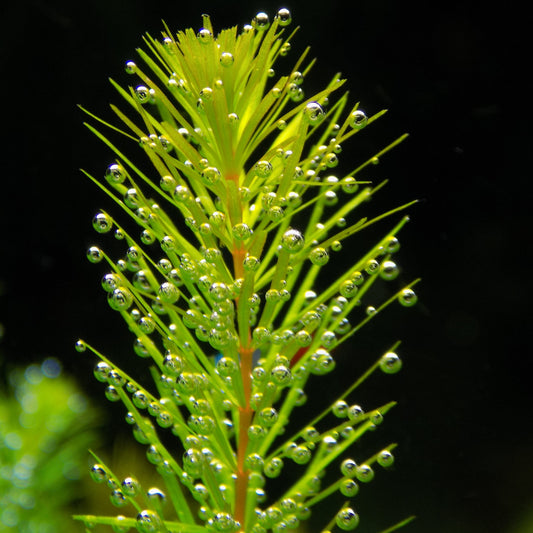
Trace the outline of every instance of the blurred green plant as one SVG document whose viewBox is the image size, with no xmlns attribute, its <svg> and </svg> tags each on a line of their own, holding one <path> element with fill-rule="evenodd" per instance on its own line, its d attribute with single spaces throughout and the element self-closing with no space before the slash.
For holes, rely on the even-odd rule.
<svg viewBox="0 0 533 533">
<path fill-rule="evenodd" d="M 95 426 L 97 418 L 95 410 L 89 406 L 87 398 L 82 394 L 72 379 L 62 374 L 59 361 L 49 357 L 41 365 L 33 364 L 25 368 L 12 370 L 8 376 L 8 388 L 0 392 L 0 532 L 15 531 L 22 533 L 50 533 L 76 531 L 71 516 L 74 509 L 73 504 L 82 497 L 81 480 L 87 464 L 87 448 L 96 444 Z"/>
<path fill-rule="evenodd" d="M 121 478 L 97 456 L 90 475 L 110 489 L 110 499 L 128 516 L 77 516 L 89 529 L 105 524 L 118 531 L 201 533 L 206 531 L 259 533 L 293 530 L 310 517 L 314 507 L 329 496 L 340 499 L 334 516 L 313 527 L 313 531 L 353 530 L 361 520 L 351 502 L 362 485 L 374 479 L 375 465 L 387 468 L 394 462 L 392 443 L 357 461 L 345 455 L 350 447 L 381 424 L 393 401 L 366 411 L 348 399 L 359 385 L 377 369 L 391 375 L 402 367 L 395 342 L 366 372 L 314 417 L 301 408 L 309 395 L 321 395 L 320 388 L 308 391 L 311 376 L 329 374 L 337 364 L 333 352 L 394 301 L 408 307 L 416 304 L 415 282 L 397 287 L 381 298 L 373 290 L 376 282 L 398 280 L 399 268 L 392 257 L 399 248 L 398 233 L 409 218 L 397 220 L 367 251 L 357 251 L 352 238 L 366 228 L 409 207 L 414 201 L 375 216 L 349 219 L 381 189 L 360 177 L 405 135 L 343 175 L 334 174 L 344 144 L 384 113 L 369 117 L 356 105 L 347 110 L 347 94 L 331 99 L 344 82 L 337 76 L 319 93 L 307 98 L 302 85 L 315 61 L 306 64 L 308 49 L 298 58 L 289 74 L 276 78 L 274 63 L 290 52 L 293 33 L 283 38 L 284 28 L 292 22 L 289 11 L 281 8 L 272 21 L 262 12 L 239 32 L 236 26 L 215 35 L 209 17 L 204 15 L 202 29 L 173 33 L 166 27 L 161 40 L 145 35 L 146 50 L 138 49 L 144 68 L 129 60 L 125 70 L 136 79 L 130 88 L 111 82 L 135 116 L 134 120 L 115 105 L 110 106 L 123 125 L 118 127 L 87 112 L 91 118 L 110 130 L 107 135 L 89 123 L 88 128 L 111 149 L 116 158 L 101 180 L 86 173 L 131 219 L 128 228 L 102 210 L 92 221 L 97 233 L 110 233 L 125 244 L 126 255 L 116 260 L 95 245 L 87 253 L 89 261 L 108 265 L 101 283 L 111 307 L 121 315 L 133 335 L 135 355 L 150 362 L 155 387 L 147 387 L 82 339 L 75 348 L 98 355 L 95 377 L 105 385 L 108 400 L 123 403 L 136 440 L 147 447 L 146 456 L 160 475 L 160 488 L 144 488 L 135 476 Z M 284 476 L 284 463 L 295 463 L 302 473 L 296 479 L 286 476 L 280 496 L 268 492 L 268 480 Z M 324 267 L 335 253 L 351 261 L 342 274 L 333 276 Z M 133 162 L 121 147 L 138 145 L 150 164 Z M 323 486 L 324 471 L 335 464 L 341 475 Z M 135 376 L 148 369 L 139 360 Z M 340 253 L 349 241 L 350 253 Z"/>
</svg>

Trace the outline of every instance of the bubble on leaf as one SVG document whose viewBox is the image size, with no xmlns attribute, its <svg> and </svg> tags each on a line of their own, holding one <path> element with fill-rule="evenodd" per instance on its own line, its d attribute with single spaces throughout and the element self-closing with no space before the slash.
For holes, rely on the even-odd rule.
<svg viewBox="0 0 533 533">
<path fill-rule="evenodd" d="M 378 464 L 383 467 L 390 467 L 394 462 L 394 457 L 392 453 L 388 450 L 383 450 L 378 454 L 377 459 Z"/>
<path fill-rule="evenodd" d="M 151 96 L 150 91 L 147 87 L 143 85 L 140 85 L 136 87 L 135 91 L 135 95 L 139 103 L 143 104 L 147 103 L 150 99 Z"/>
<path fill-rule="evenodd" d="M 105 468 L 100 464 L 95 464 L 91 467 L 90 474 L 92 480 L 98 483 L 101 483 L 107 480 L 107 474 Z"/>
<path fill-rule="evenodd" d="M 329 260 L 329 256 L 328 251 L 324 248 L 320 247 L 316 247 L 310 251 L 309 255 L 309 259 L 314 265 L 321 266 L 326 265 Z"/>
<path fill-rule="evenodd" d="M 160 285 L 158 292 L 158 295 L 162 302 L 171 304 L 176 302 L 179 298 L 179 292 L 176 286 L 169 282 L 165 282 Z"/>
<path fill-rule="evenodd" d="M 262 178 L 268 178 L 272 173 L 273 169 L 272 165 L 269 161 L 265 160 L 261 160 L 256 163 L 254 167 L 254 173 L 258 176 Z"/>
<path fill-rule="evenodd" d="M 234 225 L 232 229 L 232 233 L 235 239 L 243 241 L 251 237 L 253 231 L 247 224 L 243 223 L 239 223 Z"/>
<path fill-rule="evenodd" d="M 402 361 L 396 353 L 392 352 L 388 352 L 380 358 L 379 363 L 380 368 L 384 373 L 389 374 L 393 374 L 398 372 L 402 367 Z"/>
<path fill-rule="evenodd" d="M 282 8 L 280 9 L 279 9 L 276 16 L 279 22 L 280 27 L 281 26 L 286 26 L 290 24 L 292 20 L 291 14 L 289 10 L 286 8 Z"/>
<path fill-rule="evenodd" d="M 359 491 L 359 487 L 357 483 L 352 479 L 348 478 L 348 479 L 343 479 L 339 488 L 342 495 L 348 497 L 352 497 L 356 495 Z"/>
<path fill-rule="evenodd" d="M 130 74 L 134 74 L 136 72 L 137 66 L 135 62 L 131 61 L 127 61 L 125 65 L 125 69 L 126 73 Z"/>
<path fill-rule="evenodd" d="M 200 29 L 197 35 L 198 40 L 203 44 L 207 44 L 213 41 L 213 36 L 209 29 L 205 28 L 201 28 L 203 29 Z"/>
<path fill-rule="evenodd" d="M 304 116 L 307 121 L 311 124 L 317 124 L 321 122 L 325 115 L 325 113 L 321 105 L 317 102 L 309 102 L 304 109 Z"/>
<path fill-rule="evenodd" d="M 418 299 L 417 295 L 413 290 L 409 288 L 404 288 L 400 293 L 398 298 L 401 305 L 405 307 L 409 307 L 413 306 L 417 303 Z"/>
<path fill-rule="evenodd" d="M 111 230 L 113 225 L 113 221 L 111 217 L 106 213 L 100 212 L 95 215 L 92 222 L 93 228 L 99 233 L 106 233 Z"/>
<path fill-rule="evenodd" d="M 263 31 L 267 29 L 268 29 L 270 23 L 269 18 L 267 14 L 263 12 L 259 12 L 252 20 L 252 27 L 259 31 Z"/>
<path fill-rule="evenodd" d="M 108 302 L 111 308 L 117 311 L 121 311 L 126 310 L 132 305 L 133 301 L 133 297 L 131 293 L 127 288 L 123 287 L 117 287 L 113 292 L 108 294 Z"/>
<path fill-rule="evenodd" d="M 364 111 L 357 108 L 350 116 L 350 123 L 351 127 L 358 130 L 363 128 L 367 125 L 368 119 Z"/>
<path fill-rule="evenodd" d="M 374 477 L 374 472 L 370 465 L 366 464 L 361 464 L 356 467 L 355 472 L 355 477 L 360 481 L 366 483 L 371 481 Z"/>
<path fill-rule="evenodd" d="M 97 263 L 101 261 L 103 259 L 104 255 L 102 251 L 96 246 L 91 246 L 87 251 L 86 255 L 88 260 L 92 263 Z"/>
<path fill-rule="evenodd" d="M 351 508 L 347 507 L 340 510 L 337 514 L 335 518 L 336 523 L 339 528 L 345 531 L 349 531 L 355 529 L 358 525 L 360 520 L 358 514 Z"/>
<path fill-rule="evenodd" d="M 121 165 L 117 164 L 111 164 L 107 169 L 105 173 L 105 177 L 108 182 L 112 184 L 119 184 L 124 182 L 126 178 L 126 173 L 124 169 Z"/>
<path fill-rule="evenodd" d="M 231 53 L 227 52 L 222 52 L 222 53 L 220 57 L 220 62 L 222 66 L 227 67 L 233 65 L 234 61 L 234 57 Z"/>
<path fill-rule="evenodd" d="M 361 406 L 355 404 L 351 406 L 350 406 L 347 413 L 349 420 L 353 422 L 360 420 L 364 415 L 364 411 Z"/>
<path fill-rule="evenodd" d="M 380 271 L 380 277 L 388 282 L 397 278 L 399 274 L 399 269 L 396 263 L 390 260 L 386 260 L 381 264 Z"/>
<path fill-rule="evenodd" d="M 295 229 L 288 229 L 283 235 L 281 239 L 281 247 L 291 253 L 295 253 L 299 251 L 304 247 L 305 243 L 304 237 L 301 232 Z"/>
<path fill-rule="evenodd" d="M 139 533 L 155 533 L 160 531 L 161 527 L 161 520 L 158 515 L 158 514 L 153 511 L 149 510 L 143 510 L 137 515 L 136 522 L 136 527 Z"/>
</svg>

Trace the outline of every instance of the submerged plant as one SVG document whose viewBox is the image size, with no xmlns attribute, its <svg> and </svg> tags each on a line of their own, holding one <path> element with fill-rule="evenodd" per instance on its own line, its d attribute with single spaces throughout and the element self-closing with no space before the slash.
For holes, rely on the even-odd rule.
<svg viewBox="0 0 533 533">
<path fill-rule="evenodd" d="M 86 449 L 97 442 L 96 428 L 98 415 L 71 379 L 63 374 L 59 360 L 48 357 L 41 365 L 33 364 L 26 367 L 13 369 L 7 375 L 7 387 L 0 386 L 0 532 L 39 533 L 68 532 L 76 530 L 70 517 L 77 499 L 81 499 L 83 492 L 80 484 L 86 465 Z"/>
<path fill-rule="evenodd" d="M 320 413 L 313 416 L 300 407 L 306 404 L 309 376 L 329 374 L 336 366 L 335 350 L 393 301 L 411 307 L 417 298 L 410 283 L 372 306 L 368 297 L 377 281 L 396 279 L 399 270 L 392 257 L 399 247 L 397 235 L 408 219 L 398 219 L 370 249 L 352 259 L 348 268 L 333 280 L 322 272 L 331 257 L 363 229 L 410 206 L 410 202 L 373 218 L 349 219 L 381 188 L 358 179 L 361 171 L 401 141 L 403 136 L 344 176 L 333 175 L 343 144 L 383 114 L 369 117 L 356 105 L 348 109 L 347 93 L 333 102 L 332 96 L 344 83 L 337 76 L 321 91 L 308 98 L 302 85 L 313 64 L 305 50 L 288 74 L 277 78 L 272 66 L 290 51 L 292 35 L 282 36 L 292 17 L 282 8 L 272 21 L 262 12 L 239 32 L 236 27 L 221 31 L 216 38 L 208 15 L 203 17 L 203 28 L 173 34 L 166 26 L 160 41 L 146 34 L 146 50 L 137 50 L 144 66 L 128 61 L 125 70 L 134 77 L 133 86 L 125 88 L 111 81 L 136 118 L 111 105 L 122 126 L 115 126 L 87 113 L 110 130 L 108 135 L 91 125 L 87 127 L 116 154 L 102 181 L 86 173 L 136 223 L 131 231 L 102 210 L 92 221 L 98 234 L 113 231 L 126 247 L 125 257 L 115 260 L 96 245 L 87 251 L 90 262 L 105 262 L 110 270 L 101 279 L 110 307 L 120 313 L 134 337 L 134 353 L 150 361 L 154 387 L 150 391 L 96 349 L 80 339 L 76 349 L 98 355 L 95 377 L 106 384 L 106 398 L 123 403 L 136 440 L 147 446 L 147 457 L 161 478 L 160 488 L 142 487 L 134 475 L 121 480 L 97 456 L 91 477 L 111 488 L 111 501 L 125 513 L 118 516 L 77 516 L 89 527 L 105 523 L 120 531 L 200 533 L 206 531 L 259 533 L 297 528 L 328 495 L 339 494 L 338 513 L 320 525 L 322 531 L 355 529 L 360 518 L 351 502 L 362 484 L 373 479 L 375 465 L 391 466 L 394 443 L 356 461 L 345 456 L 351 446 L 383 421 L 393 402 L 365 411 L 351 400 L 353 391 L 376 369 L 395 374 L 402 364 L 394 345 Z M 302 465 L 300 478 L 285 480 L 280 496 L 268 493 L 268 479 L 284 476 L 284 463 Z M 135 163 L 111 136 L 116 134 L 140 147 L 150 165 Z M 340 469 L 339 478 L 323 486 L 324 471 L 332 465 Z"/>
</svg>

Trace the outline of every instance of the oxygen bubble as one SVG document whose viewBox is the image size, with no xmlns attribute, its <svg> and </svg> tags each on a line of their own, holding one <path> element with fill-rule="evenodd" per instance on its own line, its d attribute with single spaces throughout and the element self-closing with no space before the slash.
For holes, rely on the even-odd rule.
<svg viewBox="0 0 533 533">
<path fill-rule="evenodd" d="M 266 427 L 270 427 L 274 425 L 278 419 L 278 414 L 276 410 L 272 407 L 268 407 L 261 410 L 257 415 L 259 420 L 260 424 Z"/>
<path fill-rule="evenodd" d="M 127 496 L 134 497 L 138 495 L 140 491 L 140 484 L 136 479 L 131 477 L 127 477 L 122 481 L 121 485 L 123 493 Z"/>
<path fill-rule="evenodd" d="M 118 391 L 115 387 L 111 386 L 108 386 L 105 391 L 105 395 L 108 400 L 112 402 L 115 402 L 120 400 L 120 396 Z"/>
<path fill-rule="evenodd" d="M 371 163 L 374 165 L 380 164 L 379 163 L 379 159 L 378 157 L 374 157 L 371 159 Z"/>
<path fill-rule="evenodd" d="M 357 466 L 355 471 L 355 475 L 358 480 L 365 483 L 372 481 L 374 477 L 374 472 L 370 465 L 366 464 L 362 464 Z"/>
<path fill-rule="evenodd" d="M 96 263 L 100 262 L 103 258 L 104 257 L 103 253 L 99 248 L 95 246 L 91 246 L 87 251 L 86 255 L 88 260 L 92 263 Z"/>
<path fill-rule="evenodd" d="M 227 52 L 223 52 L 220 57 L 220 62 L 222 66 L 227 67 L 233 65 L 234 61 L 234 57 L 231 53 Z"/>
<path fill-rule="evenodd" d="M 313 338 L 311 334 L 305 330 L 301 330 L 296 333 L 295 338 L 296 341 L 299 347 L 306 347 L 310 345 L 312 342 Z"/>
<path fill-rule="evenodd" d="M 210 285 L 209 289 L 209 293 L 215 300 L 219 302 L 224 300 L 229 297 L 229 290 L 226 284 L 219 282 L 215 282 Z"/>
<path fill-rule="evenodd" d="M 363 110 L 357 109 L 350 115 L 350 126 L 355 129 L 359 130 L 363 128 L 367 125 L 368 119 L 366 115 Z"/>
<path fill-rule="evenodd" d="M 158 295 L 162 302 L 170 304 L 175 303 L 179 298 L 179 292 L 176 286 L 169 282 L 163 282 L 159 288 Z"/>
<path fill-rule="evenodd" d="M 165 493 L 158 488 L 156 487 L 152 487 L 147 491 L 146 495 L 149 501 L 153 502 L 157 505 L 158 505 L 166 503 L 166 497 Z"/>
<path fill-rule="evenodd" d="M 389 281 L 393 280 L 397 278 L 399 274 L 399 269 L 395 262 L 389 260 L 385 260 L 381 265 L 380 270 L 380 275 L 382 279 Z"/>
<path fill-rule="evenodd" d="M 220 171 L 215 167 L 207 167 L 202 171 L 201 175 L 205 183 L 209 185 L 212 185 L 219 181 L 219 180 L 221 176 Z"/>
<path fill-rule="evenodd" d="M 304 77 L 302 73 L 298 71 L 295 71 L 291 74 L 290 79 L 291 83 L 293 83 L 297 85 L 301 85 L 304 81 Z M 317 104 L 322 108 L 318 102 L 310 102 L 313 104 Z"/>
<path fill-rule="evenodd" d="M 418 299 L 417 295 L 413 290 L 409 288 L 404 288 L 401 292 L 398 299 L 401 305 L 405 307 L 409 307 L 413 306 L 417 303 Z"/>
<path fill-rule="evenodd" d="M 258 269 L 260 265 L 260 261 L 257 257 L 253 256 L 247 255 L 243 262 L 243 266 L 246 271 L 254 272 Z"/>
<path fill-rule="evenodd" d="M 350 194 L 356 192 L 358 188 L 358 186 L 357 182 L 354 177 L 349 176 L 342 179 L 341 184 L 342 190 L 346 193 Z"/>
<path fill-rule="evenodd" d="M 290 51 L 292 47 L 291 46 L 290 42 L 285 42 L 281 47 L 279 52 L 281 56 L 286 56 Z"/>
<path fill-rule="evenodd" d="M 151 334 L 155 329 L 155 323 L 153 319 L 149 317 L 145 316 L 146 317 L 141 317 L 139 321 L 138 320 L 138 325 L 142 332 L 146 334 Z"/>
<path fill-rule="evenodd" d="M 233 226 L 232 230 L 232 234 L 235 239 L 242 241 L 246 240 L 251 237 L 253 233 L 252 229 L 248 225 L 244 223 L 240 223 Z"/>
<path fill-rule="evenodd" d="M 348 416 L 348 404 L 343 400 L 338 400 L 333 404 L 332 408 L 332 412 L 336 417 L 340 418 L 344 418 Z"/>
<path fill-rule="evenodd" d="M 367 263 L 365 267 L 365 271 L 370 275 L 376 274 L 379 270 L 380 266 L 378 261 L 374 259 L 370 259 Z"/>
<path fill-rule="evenodd" d="M 359 491 L 359 487 L 357 483 L 352 479 L 346 479 L 341 482 L 339 489 L 342 495 L 348 497 L 352 497 L 356 495 Z"/>
<path fill-rule="evenodd" d="M 337 344 L 337 337 L 333 331 L 324 331 L 320 337 L 320 341 L 323 348 L 334 348 Z"/>
<path fill-rule="evenodd" d="M 137 515 L 136 524 L 136 528 L 139 533 L 158 533 L 161 529 L 161 521 L 158 515 L 154 512 L 150 510 L 143 510 Z"/>
<path fill-rule="evenodd" d="M 136 71 L 137 67 L 136 63 L 132 61 L 128 61 L 125 65 L 125 69 L 126 73 L 130 74 L 134 74 Z"/>
<path fill-rule="evenodd" d="M 75 346 L 76 351 L 79 353 L 85 352 L 87 347 L 85 343 L 85 342 L 80 339 L 76 341 Z"/>
<path fill-rule="evenodd" d="M 341 465 L 340 469 L 343 476 L 350 477 L 354 475 L 357 468 L 357 466 L 356 462 L 352 459 L 345 459 L 341 464 Z"/>
<path fill-rule="evenodd" d="M 399 251 L 400 247 L 400 243 L 398 239 L 394 236 L 390 236 L 387 241 L 386 248 L 387 252 L 391 254 L 396 252 Z"/>
<path fill-rule="evenodd" d="M 148 406 L 149 400 L 149 399 L 146 395 L 143 390 L 137 390 L 132 396 L 132 401 L 135 406 L 140 409 L 144 409 Z"/>
<path fill-rule="evenodd" d="M 103 361 L 99 361 L 96 365 L 93 372 L 95 377 L 98 381 L 103 383 L 107 382 L 109 374 L 111 370 L 111 366 L 107 363 Z"/>
<path fill-rule="evenodd" d="M 112 292 L 108 294 L 108 302 L 110 306 L 113 310 L 119 311 L 123 311 L 128 309 L 132 305 L 133 301 L 133 297 L 131 293 L 127 288 L 123 287 L 119 287 Z"/>
<path fill-rule="evenodd" d="M 360 420 L 364 415 L 364 411 L 360 405 L 354 404 L 348 408 L 348 416 L 349 420 L 353 422 L 356 421 Z"/>
<path fill-rule="evenodd" d="M 338 512 L 336 516 L 335 521 L 338 527 L 343 530 L 346 531 L 354 530 L 358 525 L 360 520 L 358 514 L 351 508 L 347 507 L 342 509 Z"/>
<path fill-rule="evenodd" d="M 379 364 L 380 368 L 384 373 L 389 374 L 393 374 L 398 372 L 402 367 L 402 362 L 398 355 L 392 352 L 388 352 L 380 358 Z"/>
<path fill-rule="evenodd" d="M 108 273 L 103 276 L 101 283 L 101 285 L 105 292 L 109 292 L 107 293 L 113 292 L 113 290 L 117 288 L 120 281 L 120 279 L 117 274 L 112 273 Z"/>
<path fill-rule="evenodd" d="M 252 27 L 259 31 L 262 31 L 267 30 L 270 24 L 269 18 L 267 14 L 263 12 L 259 12 L 252 20 Z"/>
<path fill-rule="evenodd" d="M 117 388 L 119 388 L 123 387 L 126 381 L 124 377 L 117 371 L 113 369 L 109 371 L 109 373 L 107 379 L 110 384 L 111 385 Z"/>
<path fill-rule="evenodd" d="M 330 153 L 325 155 L 323 159 L 325 164 L 329 168 L 333 168 L 337 166 L 339 161 L 337 155 L 334 153 Z"/>
<path fill-rule="evenodd" d="M 206 87 L 202 89 L 201 89 L 199 94 L 203 101 L 208 101 L 212 99 L 213 95 L 213 89 L 210 87 Z"/>
<path fill-rule="evenodd" d="M 223 377 L 235 376 L 239 369 L 239 366 L 236 361 L 228 357 L 223 357 L 216 363 L 216 368 L 219 374 Z"/>
<path fill-rule="evenodd" d="M 308 463 L 312 456 L 311 452 L 307 446 L 297 446 L 294 450 L 291 456 L 292 460 L 297 464 L 302 465 Z"/>
<path fill-rule="evenodd" d="M 277 121 L 277 127 L 280 131 L 284 130 L 287 126 L 287 122 L 285 120 L 281 119 Z"/>
<path fill-rule="evenodd" d="M 150 100 L 150 95 L 151 97 L 150 91 L 147 87 L 143 85 L 140 85 L 136 87 L 135 91 L 135 95 L 137 99 L 141 104 L 145 104 L 146 103 Z"/>
<path fill-rule="evenodd" d="M 290 11 L 286 8 L 282 8 L 278 10 L 276 17 L 278 19 L 279 25 L 283 27 L 288 25 L 291 23 L 292 19 Z"/>
<path fill-rule="evenodd" d="M 316 124 L 320 123 L 325 116 L 325 113 L 321 105 L 317 102 L 309 102 L 304 109 L 304 116 L 307 121 L 311 124 Z"/>
<path fill-rule="evenodd" d="M 111 217 L 105 213 L 97 213 L 94 217 L 92 223 L 94 229 L 99 233 L 107 233 L 112 229 L 113 221 Z"/>
<path fill-rule="evenodd" d="M 364 277 L 362 273 L 360 272 L 354 272 L 351 277 L 351 279 L 356 286 L 359 286 L 363 284 L 364 282 Z"/>
<path fill-rule="evenodd" d="M 122 166 L 118 164 L 112 164 L 107 168 L 105 173 L 105 177 L 108 182 L 112 184 L 120 184 L 124 182 L 126 178 L 126 173 Z"/>
<path fill-rule="evenodd" d="M 346 298 L 352 298 L 357 293 L 358 289 L 357 285 L 352 281 L 354 280 L 346 280 L 342 282 L 340 286 L 339 291 L 342 296 Z"/>
<path fill-rule="evenodd" d="M 321 247 L 317 247 L 312 250 L 309 254 L 309 259 L 311 263 L 318 266 L 322 266 L 328 263 L 329 259 L 329 255 L 326 249 Z"/>
<path fill-rule="evenodd" d="M 116 489 L 111 492 L 110 496 L 110 500 L 112 504 L 116 507 L 121 507 L 126 506 L 128 502 L 125 495 L 121 490 L 117 489 Z"/>
<path fill-rule="evenodd" d="M 213 40 L 213 36 L 209 29 L 203 28 L 201 29 L 200 29 L 197 35 L 198 40 L 203 44 L 207 44 L 211 42 Z"/>
<path fill-rule="evenodd" d="M 159 426 L 163 428 L 168 428 L 172 426 L 174 422 L 174 420 L 172 416 L 169 412 L 165 411 L 160 411 L 156 416 L 156 420 Z"/>
<path fill-rule="evenodd" d="M 291 371 L 289 367 L 282 364 L 274 367 L 271 371 L 271 375 L 272 383 L 280 387 L 287 386 L 291 383 L 292 379 L 292 375 Z"/>
<path fill-rule="evenodd" d="M 272 165 L 269 161 L 265 160 L 261 160 L 256 163 L 254 167 L 254 173 L 258 176 L 262 178 L 269 178 L 272 173 L 273 169 Z"/>
<path fill-rule="evenodd" d="M 332 371 L 335 367 L 335 362 L 333 358 L 328 351 L 321 348 L 314 353 L 312 357 L 314 359 L 314 363 L 310 370 L 312 374 L 319 375 L 324 375 Z"/>
<path fill-rule="evenodd" d="M 150 354 L 140 338 L 137 338 L 134 342 L 134 351 L 138 356 L 142 358 L 146 358 L 150 356 Z"/>
<path fill-rule="evenodd" d="M 264 427 L 260 425 L 255 424 L 248 426 L 248 436 L 250 440 L 254 440 L 256 441 L 262 438 L 266 435 L 266 431 Z"/>
<path fill-rule="evenodd" d="M 305 242 L 304 237 L 300 231 L 293 229 L 288 229 L 283 235 L 281 239 L 281 247 L 291 253 L 296 253 L 303 249 Z"/>
<path fill-rule="evenodd" d="M 264 473 L 266 477 L 271 478 L 275 478 L 279 476 L 283 467 L 283 460 L 278 457 L 274 457 L 264 466 Z"/>
<path fill-rule="evenodd" d="M 166 374 L 171 377 L 175 377 L 180 374 L 184 367 L 184 363 L 181 357 L 177 355 L 173 354 L 167 354 L 163 362 L 163 368 Z"/>
<path fill-rule="evenodd" d="M 377 310 L 374 306 L 368 306 L 365 311 L 366 315 L 368 316 L 372 316 L 376 315 L 378 311 Z"/>
<path fill-rule="evenodd" d="M 389 451 L 387 450 L 383 450 L 378 454 L 377 459 L 378 464 L 383 467 L 390 467 L 394 462 L 394 458 L 393 454 Z"/>
<path fill-rule="evenodd" d="M 140 198 L 139 197 L 138 191 L 134 188 L 129 188 L 124 195 L 124 201 L 127 206 L 131 209 L 135 209 L 135 208 L 139 207 Z"/>
</svg>

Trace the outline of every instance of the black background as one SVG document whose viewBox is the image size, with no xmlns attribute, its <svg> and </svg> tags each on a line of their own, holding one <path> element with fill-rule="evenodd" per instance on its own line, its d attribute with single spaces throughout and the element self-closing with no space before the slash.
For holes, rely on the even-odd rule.
<svg viewBox="0 0 533 533">
<path fill-rule="evenodd" d="M 526 83 L 529 66 L 523 55 L 526 35 L 519 25 L 525 14 L 507 11 L 505 5 L 496 11 L 474 2 L 429 3 L 364 0 L 355 2 L 288 1 L 295 25 L 301 26 L 292 47 L 301 52 L 308 43 L 319 61 L 309 80 L 308 95 L 341 70 L 352 96 L 369 114 L 388 107 L 389 113 L 342 153 L 342 161 L 355 162 L 407 131 L 411 137 L 376 166 L 374 178 L 392 180 L 376 202 L 388 208 L 417 197 L 423 201 L 409 211 L 412 220 L 402 232 L 401 264 L 406 277 L 422 276 L 418 306 L 401 314 L 395 311 L 370 328 L 362 342 L 381 349 L 401 337 L 405 370 L 385 387 L 385 400 L 396 397 L 401 403 L 392 414 L 388 434 L 400 443 L 396 471 L 375 481 L 368 513 L 390 514 L 390 521 L 413 513 L 418 516 L 408 532 L 460 533 L 533 531 L 518 528 L 533 506 L 533 479 L 530 375 L 533 368 L 529 339 L 531 280 L 530 153 L 531 137 L 527 129 L 530 97 Z M 25 363 L 53 355 L 104 405 L 102 392 L 92 393 L 91 361 L 74 353 L 73 342 L 81 335 L 111 353 L 121 351 L 121 340 L 128 338 L 105 303 L 99 284 L 100 270 L 84 260 L 85 248 L 98 240 L 91 228 L 91 217 L 106 200 L 77 170 L 81 166 L 97 174 L 109 164 L 110 155 L 81 124 L 84 118 L 75 105 L 80 103 L 101 115 L 107 114 L 107 101 L 119 101 L 106 77 L 124 80 L 123 63 L 132 58 L 145 30 L 157 36 L 163 18 L 173 29 L 200 28 L 202 12 L 211 14 L 215 29 L 248 22 L 258 10 L 274 13 L 281 6 L 268 0 L 261 2 L 93 1 L 84 3 L 40 0 L 8 3 L 1 8 L 2 143 L 0 205 L 3 234 L 0 252 L 0 320 L 6 330 L 1 344 L 2 356 L 10 363 Z"/>
</svg>

